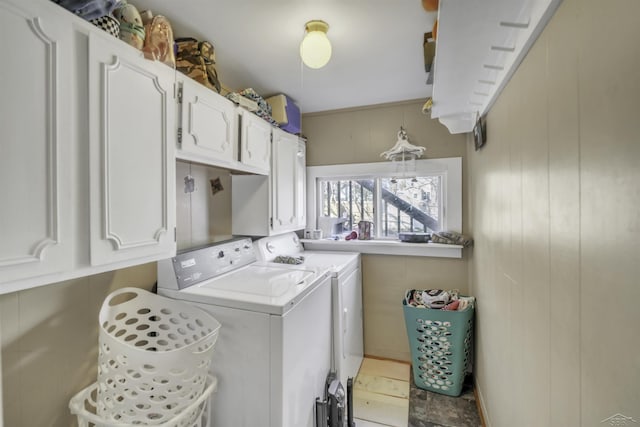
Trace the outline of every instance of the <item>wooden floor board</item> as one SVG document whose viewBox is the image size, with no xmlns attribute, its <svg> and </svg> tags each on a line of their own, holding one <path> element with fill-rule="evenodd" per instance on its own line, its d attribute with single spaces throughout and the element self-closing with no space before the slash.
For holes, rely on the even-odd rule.
<svg viewBox="0 0 640 427">
<path fill-rule="evenodd" d="M 405 399 L 409 399 L 410 385 L 408 381 L 403 381 L 385 377 L 362 374 L 359 374 L 356 379 L 354 388 L 357 390 L 361 390 Z"/>
<path fill-rule="evenodd" d="M 364 358 L 363 362 L 360 369 L 359 374 L 362 374 L 374 376 L 380 376 L 405 381 L 410 381 L 410 372 L 411 368 L 409 364 L 393 361 L 378 359 Z"/>
<path fill-rule="evenodd" d="M 406 427 L 408 423 L 408 418 L 409 400 L 406 399 L 383 395 L 362 390 L 354 390 L 354 414 L 356 418 L 363 419 L 386 425 L 397 427 Z"/>
<path fill-rule="evenodd" d="M 408 422 L 410 379 L 410 365 L 394 361 L 365 358 L 354 384 L 354 414 L 356 418 L 396 427 L 407 427 Z"/>
</svg>

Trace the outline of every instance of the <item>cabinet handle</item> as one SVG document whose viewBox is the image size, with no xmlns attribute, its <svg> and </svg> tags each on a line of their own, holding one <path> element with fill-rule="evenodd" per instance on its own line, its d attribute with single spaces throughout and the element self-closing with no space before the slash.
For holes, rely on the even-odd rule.
<svg viewBox="0 0 640 427">
<path fill-rule="evenodd" d="M 348 323 L 348 308 L 345 307 L 343 310 L 343 328 L 341 336 L 342 340 L 342 352 L 343 358 L 347 358 L 346 349 L 346 343 L 345 341 L 346 335 L 348 328 L 347 321 Z"/>
</svg>

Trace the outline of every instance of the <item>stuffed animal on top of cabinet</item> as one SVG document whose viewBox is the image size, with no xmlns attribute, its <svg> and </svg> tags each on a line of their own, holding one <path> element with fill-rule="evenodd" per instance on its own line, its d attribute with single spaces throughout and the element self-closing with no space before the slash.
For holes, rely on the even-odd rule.
<svg viewBox="0 0 640 427">
<path fill-rule="evenodd" d="M 119 6 L 114 10 L 113 14 L 120 24 L 120 39 L 124 41 L 137 49 L 142 50 L 145 38 L 145 31 L 140 14 L 135 6 L 123 0 Z"/>
</svg>

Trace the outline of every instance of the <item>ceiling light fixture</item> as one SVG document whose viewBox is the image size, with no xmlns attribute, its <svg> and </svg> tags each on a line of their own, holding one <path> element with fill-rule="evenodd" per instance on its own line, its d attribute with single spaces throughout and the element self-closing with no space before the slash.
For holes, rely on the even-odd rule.
<svg viewBox="0 0 640 427">
<path fill-rule="evenodd" d="M 330 26 L 326 22 L 319 20 L 312 20 L 305 24 L 306 34 L 300 45 L 300 55 L 304 64 L 310 68 L 315 69 L 321 68 L 327 64 L 331 57 L 332 49 L 331 44 L 326 34 Z"/>
</svg>

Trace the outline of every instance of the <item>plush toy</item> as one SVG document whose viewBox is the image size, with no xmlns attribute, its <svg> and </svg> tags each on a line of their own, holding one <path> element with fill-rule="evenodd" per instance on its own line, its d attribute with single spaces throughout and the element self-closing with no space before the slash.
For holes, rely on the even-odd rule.
<svg viewBox="0 0 640 427">
<path fill-rule="evenodd" d="M 145 31 L 141 17 L 136 7 L 123 1 L 122 1 L 119 7 L 114 10 L 113 14 L 120 24 L 120 39 L 138 49 L 142 50 L 145 38 Z"/>
</svg>

